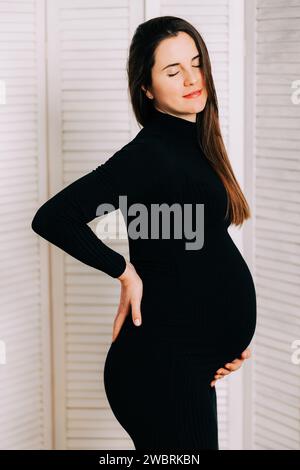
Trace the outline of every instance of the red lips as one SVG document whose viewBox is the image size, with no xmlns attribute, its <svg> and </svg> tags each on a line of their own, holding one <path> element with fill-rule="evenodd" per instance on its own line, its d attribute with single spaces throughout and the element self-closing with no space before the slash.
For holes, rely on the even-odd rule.
<svg viewBox="0 0 300 470">
<path fill-rule="evenodd" d="M 186 95 L 183 96 L 185 97 L 190 97 L 196 94 L 196 95 L 200 94 L 202 90 L 198 89 L 200 90 L 195 90 L 195 91 L 190 93 Z"/>
</svg>

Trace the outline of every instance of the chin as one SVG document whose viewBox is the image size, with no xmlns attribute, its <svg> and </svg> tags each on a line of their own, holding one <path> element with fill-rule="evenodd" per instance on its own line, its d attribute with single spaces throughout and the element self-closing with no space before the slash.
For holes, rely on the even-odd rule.
<svg viewBox="0 0 300 470">
<path fill-rule="evenodd" d="M 204 109 L 205 105 L 196 105 L 192 106 L 189 106 L 189 110 L 188 108 L 187 112 L 192 113 L 198 113 L 202 111 Z"/>
<path fill-rule="evenodd" d="M 198 113 L 203 111 L 206 105 L 207 100 L 204 101 L 206 102 L 202 102 L 198 107 L 197 105 L 197 110 L 196 112 Z"/>
</svg>

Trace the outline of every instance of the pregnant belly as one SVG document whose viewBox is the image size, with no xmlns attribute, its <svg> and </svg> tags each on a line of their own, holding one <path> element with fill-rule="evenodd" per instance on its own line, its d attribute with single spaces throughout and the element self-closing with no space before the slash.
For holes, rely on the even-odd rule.
<svg viewBox="0 0 300 470">
<path fill-rule="evenodd" d="M 250 343 L 255 331 L 256 323 L 256 293 L 251 273 L 244 259 L 231 238 L 227 232 L 225 236 L 198 252 L 186 252 L 181 256 L 177 258 L 177 269 L 156 268 L 153 264 L 150 270 L 144 266 L 136 266 L 143 281 L 144 287 L 141 308 L 143 323 L 141 330 L 150 331 L 155 336 L 171 342 L 176 340 L 179 346 L 186 340 L 188 345 L 193 341 L 199 352 L 228 357 L 237 357 Z"/>
<path fill-rule="evenodd" d="M 192 270 L 195 274 L 189 284 L 183 280 L 187 293 L 186 302 L 188 309 L 192 311 L 192 322 L 198 326 L 204 341 L 211 340 L 218 352 L 235 357 L 243 351 L 250 343 L 256 329 L 256 292 L 252 276 L 247 264 L 228 233 L 220 242 L 202 253 L 195 262 Z"/>
</svg>

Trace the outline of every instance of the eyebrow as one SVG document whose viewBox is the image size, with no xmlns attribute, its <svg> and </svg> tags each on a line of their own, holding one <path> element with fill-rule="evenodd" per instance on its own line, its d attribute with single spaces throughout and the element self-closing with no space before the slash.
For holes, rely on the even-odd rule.
<svg viewBox="0 0 300 470">
<path fill-rule="evenodd" d="M 173 66 L 180 65 L 180 63 L 172 63 L 174 64 L 170 64 L 161 69 L 162 71 L 169 67 Z M 200 54 L 196 55 L 196 56 L 192 58 L 192 61 L 197 58 L 200 57 Z"/>
</svg>

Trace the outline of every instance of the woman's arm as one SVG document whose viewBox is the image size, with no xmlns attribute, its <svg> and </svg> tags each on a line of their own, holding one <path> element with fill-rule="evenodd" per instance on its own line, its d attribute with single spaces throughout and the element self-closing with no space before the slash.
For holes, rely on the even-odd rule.
<svg viewBox="0 0 300 470">
<path fill-rule="evenodd" d="M 80 178 L 63 189 L 42 205 L 35 214 L 31 224 L 32 229 L 39 235 L 80 261 L 104 272 L 115 279 L 125 273 L 126 261 L 124 257 L 101 241 L 87 224 L 97 216 L 97 208 L 102 203 L 109 203 L 114 207 L 106 212 L 110 212 L 119 208 L 119 195 L 128 195 L 132 188 L 138 185 L 137 179 L 141 170 L 140 149 L 138 145 L 129 143 L 118 151 L 105 162 L 89 173 Z"/>
</svg>

